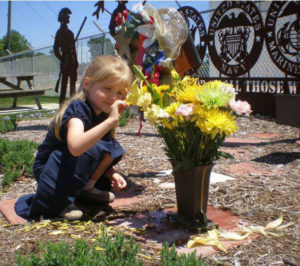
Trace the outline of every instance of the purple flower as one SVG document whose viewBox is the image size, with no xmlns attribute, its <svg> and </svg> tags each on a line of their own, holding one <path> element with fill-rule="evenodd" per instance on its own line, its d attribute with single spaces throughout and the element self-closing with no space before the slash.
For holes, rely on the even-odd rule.
<svg viewBox="0 0 300 266">
<path fill-rule="evenodd" d="M 10 117 L 7 116 L 2 119 L 6 120 L 10 120 Z"/>
<path fill-rule="evenodd" d="M 23 118 L 23 114 L 20 114 L 16 117 Z"/>
<path fill-rule="evenodd" d="M 35 114 L 40 118 L 42 117 L 42 114 L 40 113 Z"/>
<path fill-rule="evenodd" d="M 33 118 L 35 117 L 35 114 L 30 114 L 30 117 Z"/>
</svg>

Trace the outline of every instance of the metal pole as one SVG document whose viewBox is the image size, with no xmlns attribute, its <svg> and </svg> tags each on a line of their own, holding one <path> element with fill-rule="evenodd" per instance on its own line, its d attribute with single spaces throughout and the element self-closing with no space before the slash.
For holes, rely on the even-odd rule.
<svg viewBox="0 0 300 266">
<path fill-rule="evenodd" d="M 7 48 L 10 52 L 10 40 L 11 24 L 11 0 L 9 0 L 8 3 L 8 17 L 7 32 L 7 39 L 6 50 Z"/>
</svg>

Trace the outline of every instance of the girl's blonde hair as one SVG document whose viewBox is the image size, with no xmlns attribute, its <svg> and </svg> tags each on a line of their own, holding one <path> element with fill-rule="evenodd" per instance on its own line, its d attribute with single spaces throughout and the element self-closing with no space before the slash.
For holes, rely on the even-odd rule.
<svg viewBox="0 0 300 266">
<path fill-rule="evenodd" d="M 85 70 L 80 84 L 79 91 L 72 97 L 62 105 L 59 111 L 51 123 L 51 125 L 55 124 L 55 135 L 57 139 L 62 140 L 59 133 L 62 121 L 63 116 L 65 111 L 72 101 L 77 100 L 84 101 L 87 99 L 87 95 L 88 89 L 83 86 L 84 79 L 88 78 L 91 83 L 103 82 L 109 80 L 112 85 L 117 84 L 125 89 L 129 89 L 133 80 L 133 76 L 132 72 L 130 68 L 125 60 L 118 56 L 106 55 L 102 55 L 94 58 L 88 65 Z M 114 128 L 111 132 L 112 136 L 114 133 Z"/>
</svg>

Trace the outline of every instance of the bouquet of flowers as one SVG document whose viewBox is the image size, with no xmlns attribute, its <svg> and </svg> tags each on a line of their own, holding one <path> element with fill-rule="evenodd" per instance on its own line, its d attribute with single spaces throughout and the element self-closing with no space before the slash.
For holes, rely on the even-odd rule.
<svg viewBox="0 0 300 266">
<path fill-rule="evenodd" d="M 126 101 L 128 105 L 139 106 L 144 113 L 146 119 L 156 127 L 164 140 L 166 145 L 165 150 L 168 157 L 172 160 L 176 161 L 178 169 L 182 167 L 187 168 L 195 166 L 208 165 L 226 154 L 218 150 L 225 138 L 236 132 L 238 128 L 235 121 L 235 114 L 240 115 L 244 114 L 249 115 L 251 112 L 251 107 L 247 102 L 235 101 L 235 89 L 229 84 L 219 81 L 215 81 L 199 84 L 198 79 L 186 76 L 182 80 L 175 70 L 171 70 L 172 81 L 167 85 L 158 85 L 148 80 L 138 66 L 133 66 L 133 70 L 138 77 L 133 83 L 132 89 L 127 96 Z"/>
<path fill-rule="evenodd" d="M 143 73 L 149 81 L 152 74 L 152 82 L 158 85 L 169 78 L 169 69 L 173 62 L 179 55 L 181 46 L 186 40 L 188 36 L 188 28 L 185 20 L 179 12 L 173 8 L 162 8 L 157 10 L 149 4 L 143 5 L 141 3 L 134 5 L 131 11 L 126 10 L 118 13 L 115 22 L 117 26 L 115 30 L 116 34 L 114 37 L 119 55 L 127 60 L 130 66 L 137 65 L 141 67 Z"/>
</svg>

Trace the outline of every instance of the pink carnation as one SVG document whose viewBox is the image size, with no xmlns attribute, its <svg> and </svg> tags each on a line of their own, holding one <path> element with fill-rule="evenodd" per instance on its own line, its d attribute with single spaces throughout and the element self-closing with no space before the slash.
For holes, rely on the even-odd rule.
<svg viewBox="0 0 300 266">
<path fill-rule="evenodd" d="M 246 114 L 244 115 L 249 116 L 252 112 L 251 107 L 248 102 L 244 101 L 239 101 L 241 100 L 235 101 L 236 100 L 231 100 L 230 102 L 229 100 L 229 105 L 232 110 L 238 115 Z"/>
<path fill-rule="evenodd" d="M 181 115 L 185 117 L 188 117 L 192 114 L 193 110 L 193 106 L 191 105 L 184 104 L 180 105 L 177 109 L 175 113 L 177 115 Z"/>
</svg>

